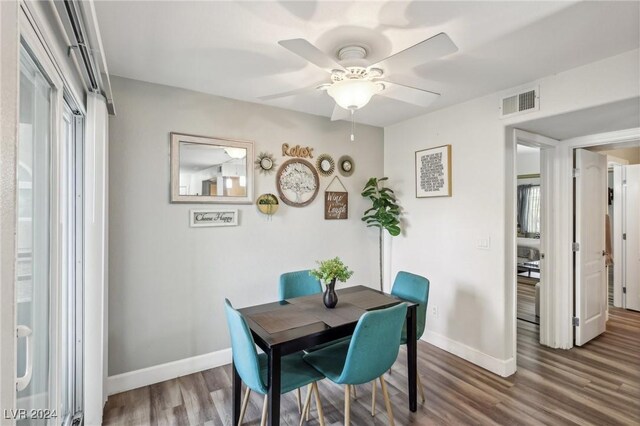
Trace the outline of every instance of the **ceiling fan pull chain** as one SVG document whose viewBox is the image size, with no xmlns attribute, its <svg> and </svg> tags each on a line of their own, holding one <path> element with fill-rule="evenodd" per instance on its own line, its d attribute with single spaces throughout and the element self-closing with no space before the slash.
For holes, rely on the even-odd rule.
<svg viewBox="0 0 640 426">
<path fill-rule="evenodd" d="M 355 125 L 354 118 L 354 114 L 355 110 L 351 109 L 351 120 L 352 124 L 351 129 L 351 142 L 353 142 L 355 141 L 354 130 Z"/>
</svg>

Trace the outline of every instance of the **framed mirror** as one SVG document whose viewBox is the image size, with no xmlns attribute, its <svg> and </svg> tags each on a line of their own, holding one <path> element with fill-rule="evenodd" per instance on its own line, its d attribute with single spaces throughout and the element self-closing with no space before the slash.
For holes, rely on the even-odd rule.
<svg viewBox="0 0 640 426">
<path fill-rule="evenodd" d="M 206 203 L 247 204 L 253 202 L 253 167 L 248 166 L 253 157 L 253 142 L 224 139 L 175 133 L 171 133 L 171 203 Z"/>
</svg>

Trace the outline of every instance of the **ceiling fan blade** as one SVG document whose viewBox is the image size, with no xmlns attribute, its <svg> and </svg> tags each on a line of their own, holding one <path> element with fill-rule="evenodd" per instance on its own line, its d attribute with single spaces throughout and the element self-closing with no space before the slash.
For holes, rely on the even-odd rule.
<svg viewBox="0 0 640 426">
<path fill-rule="evenodd" d="M 319 83 L 309 86 L 303 88 L 295 89 L 290 91 L 269 95 L 258 97 L 258 99 L 265 101 L 286 97 L 307 93 L 315 91 L 325 83 L 320 82 Z"/>
<path fill-rule="evenodd" d="M 446 33 L 440 33 L 432 37 L 394 54 L 371 66 L 372 67 L 403 69 L 412 67 L 458 51 L 457 47 Z"/>
<path fill-rule="evenodd" d="M 284 40 L 277 42 L 282 46 L 287 49 L 317 66 L 331 73 L 332 70 L 337 69 L 343 70 L 344 68 L 333 59 L 306 40 L 301 38 L 296 39 Z"/>
<path fill-rule="evenodd" d="M 382 81 L 386 88 L 377 94 L 383 96 L 423 107 L 427 107 L 433 103 L 440 95 L 440 94 L 408 86 L 386 81 Z"/>
<path fill-rule="evenodd" d="M 351 117 L 351 111 L 346 110 L 338 105 L 336 104 L 334 107 L 334 109 L 331 117 L 331 121 L 345 120 L 349 120 Z"/>
</svg>

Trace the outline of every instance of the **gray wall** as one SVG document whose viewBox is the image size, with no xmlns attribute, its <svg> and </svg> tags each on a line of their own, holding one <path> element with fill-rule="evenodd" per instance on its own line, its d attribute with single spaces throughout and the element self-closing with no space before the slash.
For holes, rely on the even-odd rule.
<svg viewBox="0 0 640 426">
<path fill-rule="evenodd" d="M 278 277 L 282 272 L 313 267 L 317 260 L 339 255 L 355 272 L 348 285 L 377 283 L 377 239 L 375 231 L 364 226 L 360 218 L 367 205 L 359 194 L 367 178 L 383 174 L 383 132 L 380 128 L 356 125 L 356 143 L 349 142 L 350 122 L 332 122 L 326 118 L 122 78 L 112 78 L 118 116 L 110 118 L 109 185 L 110 206 L 109 217 L 109 376 L 211 352 L 229 347 L 228 333 L 222 307 L 225 296 L 239 307 L 276 300 Z M 323 193 L 331 178 L 320 177 L 320 192 L 313 203 L 303 209 L 283 205 L 270 222 L 252 205 L 239 205 L 240 223 L 239 227 L 193 228 L 188 227 L 188 210 L 202 205 L 169 204 L 169 135 L 171 131 L 255 141 L 255 154 L 265 150 L 275 154 L 278 164 L 282 164 L 281 144 L 312 146 L 316 154 L 327 153 L 336 159 L 344 153 L 353 156 L 356 168 L 353 176 L 341 179 L 349 191 L 349 220 L 324 221 Z M 256 172 L 254 193 L 276 192 L 275 173 L 266 176 Z"/>
</svg>

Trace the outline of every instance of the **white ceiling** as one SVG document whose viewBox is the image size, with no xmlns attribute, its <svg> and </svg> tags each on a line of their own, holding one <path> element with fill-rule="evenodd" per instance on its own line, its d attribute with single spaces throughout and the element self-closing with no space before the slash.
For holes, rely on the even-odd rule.
<svg viewBox="0 0 640 426">
<path fill-rule="evenodd" d="M 96 1 L 97 14 L 110 72 L 115 75 L 259 103 L 258 97 L 328 81 L 328 74 L 278 45 L 279 40 L 304 37 L 326 53 L 334 56 L 339 48 L 350 43 L 364 44 L 370 49 L 369 60 L 376 61 L 441 32 L 446 32 L 459 48 L 457 53 L 423 64 L 418 57 L 412 69 L 386 70 L 393 81 L 441 93 L 441 97 L 430 108 L 422 108 L 375 95 L 368 106 L 356 113 L 356 121 L 379 126 L 385 126 L 440 108 L 518 85 L 640 47 L 640 2 L 364 2 L 338 2 L 318 1 L 296 2 L 234 2 Z M 275 106 L 330 117 L 334 104 L 325 92 L 318 92 L 265 102 Z"/>
</svg>

